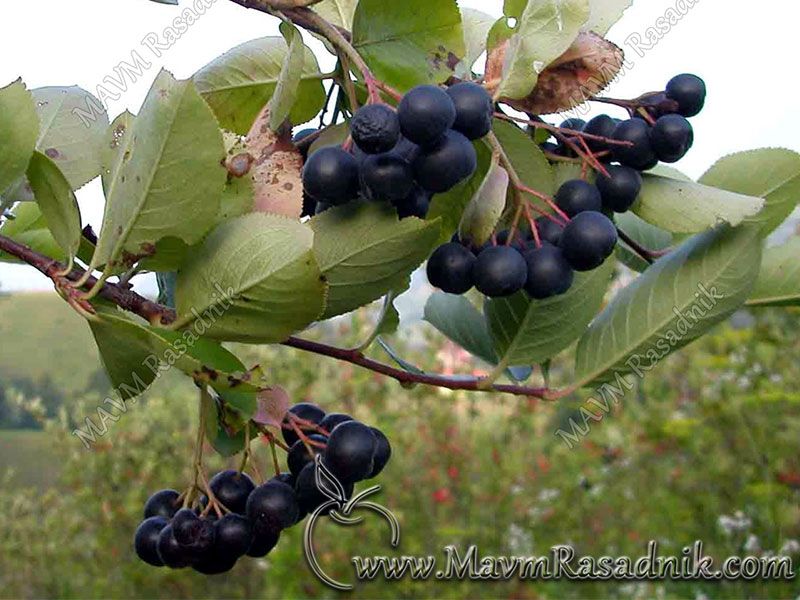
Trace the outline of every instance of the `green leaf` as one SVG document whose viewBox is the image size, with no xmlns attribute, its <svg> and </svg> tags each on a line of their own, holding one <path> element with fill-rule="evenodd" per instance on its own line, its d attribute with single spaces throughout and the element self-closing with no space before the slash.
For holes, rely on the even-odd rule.
<svg viewBox="0 0 800 600">
<path fill-rule="evenodd" d="M 346 122 L 326 127 L 314 141 L 309 148 L 309 155 L 324 147 L 335 146 L 340 146 L 345 142 L 349 135 L 349 126 Z"/>
<path fill-rule="evenodd" d="M 753 292 L 747 302 L 748 306 L 760 307 L 765 306 L 800 306 L 800 262 L 798 258 L 800 254 L 800 237 L 793 237 L 786 243 L 764 250 L 761 269 Z"/>
<path fill-rule="evenodd" d="M 34 150 L 38 135 L 39 123 L 32 96 L 20 79 L 0 90 L 0 196 L 4 192 L 25 174 L 28 163 Z"/>
<path fill-rule="evenodd" d="M 400 220 L 392 207 L 378 203 L 353 203 L 328 210 L 312 219 L 310 223 L 315 233 L 314 252 L 320 268 L 328 283 L 328 298 L 323 318 L 328 318 L 354 310 L 379 298 L 391 290 L 404 286 L 409 276 L 431 253 L 439 237 L 439 221 L 423 221 L 413 217 Z"/>
<path fill-rule="evenodd" d="M 525 131 L 511 123 L 495 120 L 493 127 L 494 132 L 517 173 L 525 185 L 539 192 L 551 195 L 556 191 L 554 176 L 554 171 L 544 154 Z"/>
<path fill-rule="evenodd" d="M 466 297 L 448 294 L 441 292 L 436 292 L 429 297 L 424 310 L 424 319 L 446 337 L 485 362 L 491 365 L 496 365 L 498 361 L 486 321 L 481 313 Z"/>
<path fill-rule="evenodd" d="M 775 230 L 793 211 L 800 200 L 800 155 L 792 151 L 783 149 L 760 149 L 730 155 L 721 159 L 700 178 L 700 183 L 738 193 L 765 199 L 765 207 L 760 213 L 747 218 L 747 222 L 759 223 L 762 227 L 762 235 L 766 235 Z"/>
<path fill-rule="evenodd" d="M 577 273 L 573 285 L 566 294 L 541 301 L 530 299 L 524 291 L 507 298 L 499 298 L 486 301 L 485 310 L 489 328 L 499 360 L 507 364 L 534 364 L 543 362 L 565 349 L 581 335 L 601 306 L 614 272 L 614 260 L 607 260 L 601 267 L 588 273 Z"/>
<path fill-rule="evenodd" d="M 455 76 L 467 79 L 472 79 L 472 67 L 487 47 L 487 40 L 489 32 L 497 19 L 481 11 L 469 8 L 460 8 L 463 32 L 465 52 L 462 59 L 455 68 Z"/>
<path fill-rule="evenodd" d="M 69 87 L 49 87 L 32 90 L 41 124 L 36 148 L 41 152 L 54 161 L 69 182 L 73 189 L 77 189 L 101 174 L 100 154 L 104 135 L 109 123 L 108 116 L 101 102 L 90 93 L 76 86 Z"/>
<path fill-rule="evenodd" d="M 629 211 L 629 212 L 614 215 L 615 221 L 619 228 L 634 240 L 644 247 L 656 251 L 663 250 L 670 247 L 673 243 L 673 235 L 667 231 L 654 226 L 648 223 Z M 635 271 L 642 272 L 648 268 L 649 264 L 624 243 L 621 240 L 617 247 L 616 252 L 618 259 L 624 264 Z"/>
<path fill-rule="evenodd" d="M 459 239 L 464 243 L 476 247 L 480 247 L 490 239 L 497 226 L 505 208 L 509 184 L 509 176 L 506 170 L 495 162 L 491 166 L 482 184 L 470 201 L 463 213 L 459 229 Z"/>
<path fill-rule="evenodd" d="M 352 30 L 353 20 L 358 0 L 323 0 L 312 7 L 314 11 L 331 23 L 348 31 Z"/>
<path fill-rule="evenodd" d="M 189 245 L 200 241 L 213 225 L 218 212 L 226 174 L 221 162 L 225 154 L 221 134 L 213 114 L 198 93 L 191 81 L 177 82 L 167 71 L 162 71 L 154 83 L 140 113 L 120 140 L 107 182 L 107 200 L 102 229 L 92 266 L 106 265 L 106 271 L 121 267 L 126 269 L 143 257 L 153 254 L 157 242 L 168 237 L 179 238 Z"/>
<path fill-rule="evenodd" d="M 515 33 L 511 38 L 505 56 L 503 78 L 496 95 L 515 99 L 526 97 L 534 88 L 538 80 L 538 75 L 553 61 L 564 53 L 576 38 L 581 28 L 586 23 L 590 13 L 588 0 L 530 0 L 518 20 Z"/>
<path fill-rule="evenodd" d="M 289 116 L 291 110 L 296 103 L 304 62 L 305 47 L 299 30 L 289 22 L 281 22 L 280 29 L 288 47 L 288 52 L 280 72 L 276 86 L 270 102 L 270 126 L 273 131 L 277 130 Z"/>
<path fill-rule="evenodd" d="M 241 134 L 247 133 L 258 115 L 272 97 L 278 84 L 289 51 L 286 41 L 281 37 L 266 37 L 249 41 L 230 50 L 201 69 L 194 77 L 197 88 L 214 111 L 222 127 Z M 325 91 L 320 77 L 321 73 L 316 58 L 310 49 L 303 45 L 303 64 L 297 94 L 297 101 L 290 110 L 289 117 L 293 123 L 303 123 L 313 118 L 325 103 Z"/>
<path fill-rule="evenodd" d="M 32 157 L 27 170 L 27 177 L 41 211 L 54 238 L 66 254 L 72 258 L 76 255 L 80 246 L 82 236 L 81 218 L 76 198 L 69 183 L 54 162 L 40 152 L 35 152 Z"/>
<path fill-rule="evenodd" d="M 465 53 L 460 14 L 455 0 L 408 0 L 404 2 L 387 2 L 383 0 L 360 0 L 356 8 L 353 23 L 353 44 L 370 67 L 377 78 L 404 92 L 418 84 L 442 84 L 453 74 L 453 70 Z"/>
<path fill-rule="evenodd" d="M 709 229 L 721 221 L 734 226 L 741 224 L 746 218 L 756 215 L 763 207 L 764 201 L 756 197 L 731 192 L 693 182 L 644 174 L 642 191 L 632 209 L 638 216 L 653 225 L 675 233 L 696 233 Z"/>
<path fill-rule="evenodd" d="M 123 398 L 130 399 L 140 395 L 157 379 L 174 367 L 190 375 L 205 369 L 225 373 L 244 372 L 244 366 L 235 356 L 216 343 L 202 338 L 198 331 L 175 332 L 149 326 L 116 309 L 99 307 L 96 318 L 90 320 L 89 324 L 100 352 L 101 361 L 113 385 Z"/>
<path fill-rule="evenodd" d="M 744 303 L 752 289 L 758 273 L 761 259 L 761 246 L 758 229 L 754 227 L 731 228 L 723 225 L 715 229 L 692 237 L 668 255 L 658 260 L 641 276 L 622 290 L 594 321 L 579 342 L 576 358 L 576 377 L 579 387 L 632 373 L 641 376 L 673 351 L 691 342 L 725 319 Z"/>
<path fill-rule="evenodd" d="M 624 13 L 632 4 L 634 0 L 590 0 L 590 7 L 591 13 L 588 22 L 584 28 L 589 31 L 593 31 L 603 36 L 620 20 Z"/>
<path fill-rule="evenodd" d="M 196 322 L 207 327 L 206 335 L 214 339 L 258 343 L 276 343 L 308 325 L 320 316 L 324 308 L 325 284 L 312 250 L 314 232 L 306 225 L 275 215 L 253 213 L 224 223 L 215 229 L 191 256 L 179 272 L 176 299 L 178 318 L 175 328 L 186 327 Z"/>
<path fill-rule="evenodd" d="M 477 169 L 470 178 L 460 183 L 450 190 L 444 193 L 434 195 L 426 219 L 430 221 L 439 220 L 441 224 L 440 235 L 438 243 L 445 243 L 449 241 L 458 228 L 467 205 L 477 192 L 485 179 L 491 162 L 491 151 L 484 142 L 474 142 L 477 156 Z"/>
<path fill-rule="evenodd" d="M 131 130 L 136 117 L 128 111 L 124 111 L 114 119 L 105 132 L 100 154 L 101 170 L 101 179 L 104 193 L 107 198 L 110 194 L 112 184 L 121 165 L 130 158 L 129 154 L 133 147 L 131 143 Z"/>
<path fill-rule="evenodd" d="M 39 207 L 36 203 L 27 202 L 17 205 L 13 212 L 15 218 L 6 220 L 0 228 L 0 234 L 12 239 L 17 242 L 25 245 L 37 252 L 60 261 L 66 258 L 64 252 L 55 240 Z M 0 252 L 0 261 L 18 263 L 23 262 L 7 253 Z"/>
<path fill-rule="evenodd" d="M 246 443 L 246 435 L 244 430 L 229 432 L 224 423 L 225 416 L 217 400 L 208 393 L 201 393 L 201 413 L 205 428 L 205 436 L 217 453 L 224 457 L 230 457 L 242 451 Z"/>
<path fill-rule="evenodd" d="M 384 335 L 391 335 L 397 332 L 400 324 L 400 315 L 394 304 L 395 299 L 411 286 L 410 285 L 400 289 L 390 291 L 384 298 L 380 314 L 379 314 L 377 323 L 369 337 L 357 348 L 362 352 L 369 348 L 378 337 Z"/>
</svg>

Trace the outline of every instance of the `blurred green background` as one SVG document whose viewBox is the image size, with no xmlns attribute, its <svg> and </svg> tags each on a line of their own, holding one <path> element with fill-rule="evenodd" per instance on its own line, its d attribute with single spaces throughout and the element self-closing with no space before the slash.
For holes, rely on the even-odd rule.
<svg viewBox="0 0 800 600">
<path fill-rule="evenodd" d="M 386 431 L 395 455 L 378 481 L 384 488 L 378 499 L 398 516 L 403 530 L 400 550 L 390 551 L 386 523 L 376 518 L 346 529 L 325 520 L 317 529 L 317 551 L 328 573 L 343 580 L 352 581 L 351 555 L 442 555 L 443 546 L 478 544 L 484 555 L 544 555 L 553 544 L 571 543 L 579 554 L 640 556 L 649 539 L 659 540 L 662 554 L 679 554 L 682 547 L 700 539 L 718 561 L 730 555 L 785 553 L 800 562 L 800 310 L 788 309 L 737 314 L 731 322 L 661 364 L 572 450 L 554 432 L 567 425 L 588 393 L 556 403 L 419 388 L 409 389 L 360 369 L 281 348 L 234 348 L 247 364 L 261 364 L 297 400 L 315 401 L 328 411 L 347 412 Z M 278 547 L 265 560 L 243 559 L 230 574 L 209 578 L 190 572 L 149 568 L 135 559 L 130 542 L 147 495 L 166 486 L 180 489 L 190 482 L 192 442 L 196 419 L 196 390 L 186 378 L 167 376 L 131 408 L 90 451 L 72 434 L 109 391 L 87 327 L 55 294 L 0 296 L 0 596 L 4 598 L 542 598 L 795 598 L 800 592 L 800 582 L 636 583 L 378 581 L 358 585 L 353 593 L 338 593 L 317 582 L 303 560 L 300 528 L 285 533 Z M 416 338 L 396 341 L 404 356 L 428 368 L 469 372 L 480 367 L 428 328 L 418 325 Z M 334 337 L 343 347 L 364 338 L 374 315 L 355 316 L 313 335 Z M 257 441 L 254 448 L 263 472 L 268 472 L 269 448 Z M 223 467 L 223 460 L 213 459 L 208 469 Z M 370 352 L 386 360 L 379 347 Z"/>
</svg>

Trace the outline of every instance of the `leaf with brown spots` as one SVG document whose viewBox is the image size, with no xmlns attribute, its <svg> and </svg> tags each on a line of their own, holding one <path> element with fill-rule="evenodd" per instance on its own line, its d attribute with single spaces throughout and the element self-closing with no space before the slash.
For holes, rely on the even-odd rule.
<svg viewBox="0 0 800 600">
<path fill-rule="evenodd" d="M 268 105 L 262 111 L 256 120 L 245 140 L 241 152 L 234 153 L 227 161 L 227 167 L 230 174 L 236 177 L 249 176 L 252 180 L 254 197 L 253 212 L 276 214 L 299 219 L 302 211 L 303 191 L 301 172 L 303 165 L 302 156 L 291 141 L 291 129 L 288 122 L 274 132 L 270 127 L 270 110 Z"/>
<path fill-rule="evenodd" d="M 531 114 L 549 114 L 568 110 L 584 103 L 604 90 L 618 74 L 623 66 L 624 54 L 620 48 L 595 33 L 581 32 L 569 49 L 540 73 L 537 84 L 529 95 L 520 99 L 500 98 L 515 109 Z M 487 59 L 486 79 L 490 92 L 500 84 L 505 54 L 509 42 L 505 42 L 492 51 Z"/>
</svg>

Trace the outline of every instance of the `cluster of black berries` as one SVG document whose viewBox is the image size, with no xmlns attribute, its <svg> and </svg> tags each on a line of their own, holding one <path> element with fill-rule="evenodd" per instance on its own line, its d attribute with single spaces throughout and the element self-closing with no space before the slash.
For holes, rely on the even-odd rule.
<svg viewBox="0 0 800 600">
<path fill-rule="evenodd" d="M 624 122 L 603 114 L 586 123 L 579 119 L 568 119 L 560 127 L 598 137 L 584 138 L 589 149 L 603 158 L 607 175 L 600 172 L 595 185 L 579 179 L 565 182 L 554 195 L 559 214 L 537 219 L 532 225 L 536 231 L 518 231 L 512 240 L 508 231 L 501 232 L 492 241 L 479 248 L 470 247 L 456 239 L 438 248 L 429 259 L 427 270 L 430 283 L 448 293 L 462 294 L 474 287 L 488 297 L 504 297 L 525 289 L 533 299 L 543 299 L 565 293 L 572 285 L 575 271 L 589 271 L 598 267 L 612 254 L 618 239 L 615 225 L 607 215 L 626 212 L 638 198 L 642 185 L 641 171 L 650 169 L 660 162 L 677 162 L 688 152 L 694 141 L 693 130 L 687 118 L 697 115 L 705 105 L 706 84 L 695 75 L 685 74 L 672 78 L 664 92 L 649 95 L 638 101 L 655 125 L 640 115 Z M 558 155 L 573 155 L 573 150 L 563 140 L 558 146 L 546 141 L 542 148 Z M 630 144 L 610 144 L 606 140 L 626 141 Z"/>
<path fill-rule="evenodd" d="M 312 453 L 321 454 L 324 465 L 341 483 L 348 498 L 353 495 L 355 482 L 375 477 L 383 470 L 391 455 L 391 447 L 385 435 L 376 428 L 369 427 L 344 414 L 327 414 L 316 405 L 301 402 L 290 409 L 307 439 L 302 441 L 286 421 L 283 436 L 290 449 L 287 460 L 289 469 L 257 487 L 246 473 L 230 470 L 219 472 L 209 482 L 209 487 L 215 498 L 228 512 L 219 518 L 213 510 L 204 510 L 209 501 L 204 495 L 196 508 L 184 507 L 177 490 L 161 490 L 150 497 L 145 504 L 144 517 L 135 534 L 134 547 L 139 558 L 148 564 L 176 569 L 190 567 L 203 574 L 217 574 L 230 571 L 241 556 L 264 557 L 278 544 L 281 531 L 296 524 L 330 499 L 317 486 L 317 466 Z"/>
<path fill-rule="evenodd" d="M 512 240 L 509 231 L 504 231 L 480 248 L 471 248 L 456 239 L 439 247 L 428 260 L 427 271 L 429 282 L 447 293 L 462 294 L 474 287 L 487 297 L 506 297 L 524 289 L 531 298 L 540 300 L 566 293 L 572 285 L 575 271 L 590 271 L 600 266 L 612 253 L 617 243 L 617 231 L 612 221 L 598 210 L 586 210 L 574 213 L 566 224 L 557 217 L 541 217 L 533 223 L 537 233 L 522 231 Z M 566 187 L 576 183 L 590 185 L 580 180 L 566 183 Z"/>
<path fill-rule="evenodd" d="M 479 85 L 464 81 L 445 90 L 429 85 L 416 86 L 403 97 L 396 111 L 386 104 L 369 104 L 357 110 L 350 122 L 350 130 L 354 148 L 352 153 L 339 146 L 326 147 L 314 152 L 306 161 L 303 171 L 304 192 L 308 197 L 306 213 L 310 214 L 312 206 L 317 214 L 331 206 L 344 204 L 360 196 L 369 200 L 390 202 L 395 206 L 400 217 L 414 216 L 425 218 L 432 194 L 446 192 L 473 173 L 477 164 L 476 153 L 471 141 L 485 136 L 491 128 L 493 105 L 490 95 Z"/>
<path fill-rule="evenodd" d="M 590 149 L 596 153 L 611 150 L 602 158 L 608 162 L 614 161 L 640 171 L 652 169 L 660 162 L 673 163 L 684 157 L 694 143 L 693 128 L 687 119 L 700 113 L 705 104 L 706 88 L 703 79 L 691 74 L 681 74 L 670 80 L 665 91 L 649 94 L 639 99 L 637 103 L 655 123 L 651 125 L 638 110 L 631 119 L 623 121 L 604 115 L 597 116 L 586 123 L 580 119 L 568 119 L 560 127 L 619 141 L 630 141 L 630 145 L 610 145 L 600 140 L 585 140 Z M 558 145 L 548 142 L 542 148 L 558 155 L 574 156 L 574 151 L 562 141 Z"/>
</svg>

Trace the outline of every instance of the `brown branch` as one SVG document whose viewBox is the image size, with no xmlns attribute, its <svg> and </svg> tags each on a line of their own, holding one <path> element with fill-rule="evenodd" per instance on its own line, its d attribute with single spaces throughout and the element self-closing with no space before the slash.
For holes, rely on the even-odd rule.
<svg viewBox="0 0 800 600">
<path fill-rule="evenodd" d="M 671 251 L 669 249 L 656 251 L 649 249 L 643 246 L 626 233 L 617 227 L 618 237 L 638 255 L 649 264 L 651 264 L 657 259 Z"/>
<path fill-rule="evenodd" d="M 454 390 L 458 390 L 482 392 L 496 392 L 545 399 L 550 399 L 549 390 L 545 388 L 534 388 L 516 385 L 496 384 L 485 386 L 486 380 L 482 378 L 459 380 L 439 375 L 414 373 L 395 368 L 366 357 L 359 351 L 335 347 L 309 340 L 292 337 L 285 341 L 283 345 L 308 352 L 333 358 L 359 366 L 394 379 L 401 383 L 426 385 Z"/>
<path fill-rule="evenodd" d="M 99 293 L 101 297 L 130 312 L 140 315 L 153 325 L 166 325 L 175 320 L 175 313 L 170 309 L 147 299 L 126 288 L 110 283 L 105 283 Z M 54 259 L 45 256 L 7 237 L 0 235 L 0 250 L 12 255 L 32 266 L 52 280 L 57 287 L 76 281 L 84 275 L 85 271 L 79 268 L 73 268 L 70 273 L 62 276 L 67 266 Z M 83 287 L 92 288 L 97 282 L 96 278 L 90 277 Z"/>
<path fill-rule="evenodd" d="M 488 380 L 481 378 L 458 380 L 440 375 L 412 373 L 390 366 L 367 357 L 360 350 L 344 349 L 305 339 L 290 337 L 281 345 L 347 362 L 394 379 L 400 383 L 411 384 L 419 384 L 456 390 L 494 392 L 547 399 L 552 399 L 551 391 L 544 388 L 534 388 L 515 385 L 497 384 L 487 385 Z M 113 283 L 105 282 L 98 294 L 103 298 L 132 313 L 139 315 L 155 325 L 168 325 L 176 320 L 176 315 L 173 309 L 151 301 L 131 290 Z M 83 275 L 84 271 L 78 268 L 74 269 L 65 277 L 60 277 L 59 273 L 64 271 L 65 267 L 62 263 L 37 252 L 0 234 L 0 250 L 12 255 L 32 266 L 56 283 L 75 281 Z M 98 281 L 92 276 L 84 285 L 91 287 Z"/>
</svg>

